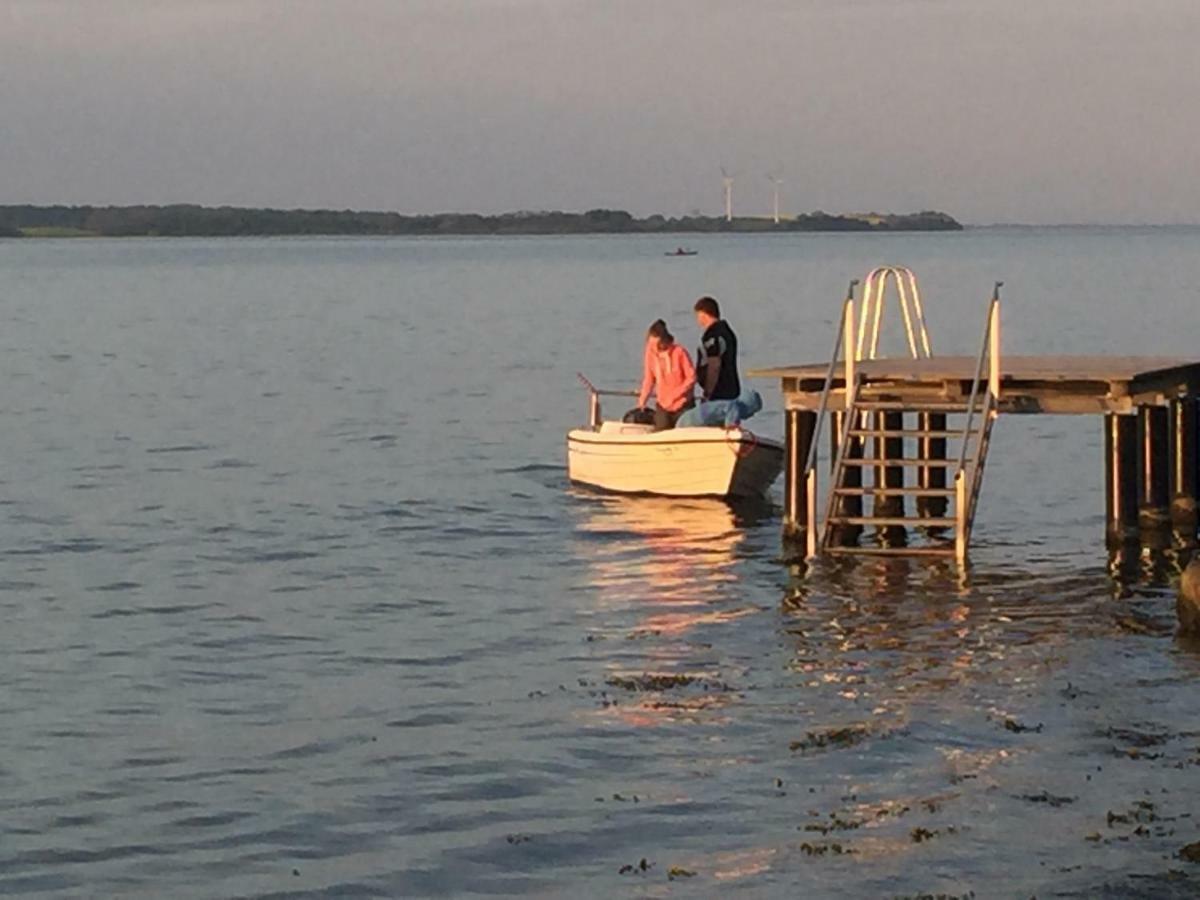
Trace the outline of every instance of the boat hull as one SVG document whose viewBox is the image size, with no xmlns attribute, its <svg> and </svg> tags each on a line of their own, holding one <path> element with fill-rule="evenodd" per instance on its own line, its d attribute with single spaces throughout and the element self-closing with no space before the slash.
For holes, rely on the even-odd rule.
<svg viewBox="0 0 1200 900">
<path fill-rule="evenodd" d="M 630 433 L 626 430 L 609 433 L 587 429 L 573 430 L 568 435 L 568 472 L 570 481 L 610 492 L 686 497 L 706 496 L 723 497 L 759 497 L 764 495 L 782 469 L 783 449 L 777 442 L 759 438 L 746 431 L 702 427 L 677 429 L 651 433 Z"/>
</svg>

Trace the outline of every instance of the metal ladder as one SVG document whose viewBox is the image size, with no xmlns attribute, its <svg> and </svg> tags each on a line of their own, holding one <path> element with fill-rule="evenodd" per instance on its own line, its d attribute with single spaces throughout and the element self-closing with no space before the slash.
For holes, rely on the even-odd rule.
<svg viewBox="0 0 1200 900">
<path fill-rule="evenodd" d="M 856 555 L 952 556 L 965 563 L 993 424 L 998 414 L 1000 379 L 999 281 L 993 290 L 970 394 L 965 400 L 904 400 L 888 393 L 888 386 L 863 381 L 855 363 L 876 358 L 887 277 L 896 278 L 911 356 L 925 359 L 932 355 L 914 274 L 909 269 L 886 267 L 874 270 L 866 279 L 863 314 L 856 336 L 853 292 L 856 282 L 851 282 L 821 401 L 814 440 L 805 474 L 809 514 L 807 520 L 815 526 L 816 446 L 839 356 L 845 359 L 844 410 L 836 417 L 840 420 L 824 519 L 820 529 L 809 527 L 808 557 L 822 553 Z M 857 543 L 865 528 L 874 528 L 878 543 L 864 546 Z M 910 545 L 908 539 L 914 531 L 926 537 L 920 545 Z M 916 469 L 915 484 L 909 484 L 905 472 Z M 957 453 L 951 453 L 951 442 L 957 443 Z M 953 471 L 952 487 L 945 476 Z"/>
</svg>

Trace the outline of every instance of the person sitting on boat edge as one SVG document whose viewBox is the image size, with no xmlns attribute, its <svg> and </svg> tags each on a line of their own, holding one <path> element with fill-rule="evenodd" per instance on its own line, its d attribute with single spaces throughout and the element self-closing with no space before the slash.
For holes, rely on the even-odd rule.
<svg viewBox="0 0 1200 900">
<path fill-rule="evenodd" d="M 706 426 L 731 428 L 739 425 L 762 409 L 762 399 L 758 391 L 748 388 L 733 400 L 722 400 L 702 401 L 679 417 L 675 427 L 701 427 Z"/>
<path fill-rule="evenodd" d="M 737 369 L 737 337 L 726 321 L 722 319 L 718 302 L 712 296 L 705 296 L 698 299 L 694 305 L 696 320 L 703 332 L 695 366 L 703 400 L 736 400 L 742 392 Z"/>
<path fill-rule="evenodd" d="M 664 321 L 658 318 L 650 327 L 647 333 L 644 356 L 644 373 L 638 399 L 638 408 L 645 408 L 652 388 L 656 390 L 656 407 L 654 411 L 655 432 L 673 428 L 679 415 L 694 406 L 693 391 L 696 380 L 695 371 L 688 353 L 675 342 Z"/>
</svg>

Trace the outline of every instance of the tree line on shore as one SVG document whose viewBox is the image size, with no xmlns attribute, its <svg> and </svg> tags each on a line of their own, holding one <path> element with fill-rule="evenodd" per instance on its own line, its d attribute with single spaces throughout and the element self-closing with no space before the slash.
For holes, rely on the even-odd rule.
<svg viewBox="0 0 1200 900">
<path fill-rule="evenodd" d="M 16 205 L 0 206 L 0 237 L 39 236 L 190 236 L 313 235 L 548 235 L 558 234 L 867 231 L 936 231 L 959 230 L 963 227 L 949 215 L 936 211 L 902 214 L 835 215 L 820 211 L 782 219 L 777 224 L 772 218 L 691 216 L 669 217 L 658 215 L 638 218 L 623 210 L 595 209 L 580 213 L 556 211 L 520 212 L 491 215 L 456 213 L 406 215 L 390 212 L 219 207 L 180 204 L 161 206 L 50 206 Z"/>
</svg>

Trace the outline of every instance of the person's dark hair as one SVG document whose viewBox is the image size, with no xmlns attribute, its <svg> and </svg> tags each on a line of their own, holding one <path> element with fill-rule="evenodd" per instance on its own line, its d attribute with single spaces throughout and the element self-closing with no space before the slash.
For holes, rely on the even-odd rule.
<svg viewBox="0 0 1200 900">
<path fill-rule="evenodd" d="M 653 322 L 649 328 L 647 333 L 648 337 L 653 337 L 657 339 L 661 345 L 665 347 L 674 343 L 673 335 L 670 333 L 664 320 L 658 319 Z"/>
<path fill-rule="evenodd" d="M 720 311 L 718 303 L 712 296 L 704 296 L 697 300 L 694 306 L 694 312 L 702 312 L 716 319 L 720 319 Z"/>
</svg>

